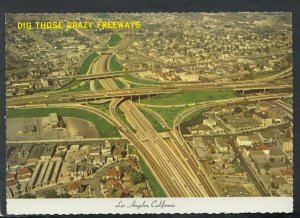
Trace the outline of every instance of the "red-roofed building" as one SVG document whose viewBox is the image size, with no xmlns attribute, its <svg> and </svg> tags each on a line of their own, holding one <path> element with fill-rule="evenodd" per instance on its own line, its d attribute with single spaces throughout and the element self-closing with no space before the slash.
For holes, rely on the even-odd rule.
<svg viewBox="0 0 300 218">
<path fill-rule="evenodd" d="M 16 184 L 17 183 L 16 179 L 16 175 L 12 173 L 8 174 L 6 176 L 6 186 L 11 186 Z"/>
<path fill-rule="evenodd" d="M 106 179 L 112 179 L 112 178 L 116 179 L 120 179 L 121 177 L 121 172 L 115 168 L 110 168 L 106 173 Z"/>
<path fill-rule="evenodd" d="M 282 169 L 284 170 L 279 170 L 278 173 L 278 175 L 284 177 L 288 182 L 292 182 L 293 178 L 293 174 L 292 169 Z"/>
<path fill-rule="evenodd" d="M 138 169 L 138 167 L 136 161 L 132 158 L 128 158 L 127 162 L 130 167 L 136 170 Z"/>
<path fill-rule="evenodd" d="M 18 182 L 29 181 L 31 177 L 31 171 L 26 167 L 22 168 L 21 168 L 17 170 L 17 178 Z"/>
<path fill-rule="evenodd" d="M 117 179 L 111 179 L 107 181 L 106 182 L 105 184 L 108 189 L 112 189 L 118 187 L 122 184 L 122 181 Z"/>
<path fill-rule="evenodd" d="M 71 182 L 67 187 L 66 189 L 68 193 L 72 195 L 77 194 L 82 191 L 82 186 L 80 182 L 78 181 L 74 181 L 76 182 Z"/>
</svg>

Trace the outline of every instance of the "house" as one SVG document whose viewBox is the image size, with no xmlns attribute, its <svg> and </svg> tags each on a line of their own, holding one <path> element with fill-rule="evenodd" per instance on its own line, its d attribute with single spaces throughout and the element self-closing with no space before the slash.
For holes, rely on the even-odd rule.
<svg viewBox="0 0 300 218">
<path fill-rule="evenodd" d="M 128 157 L 127 163 L 131 168 L 137 170 L 138 168 L 137 164 L 135 159 L 130 157 L 129 159 Z"/>
<path fill-rule="evenodd" d="M 272 143 L 274 138 L 275 132 L 270 129 L 268 130 L 263 130 L 258 132 L 258 136 L 259 136 L 263 144 L 264 143 Z"/>
<path fill-rule="evenodd" d="M 293 143 L 291 138 L 289 137 L 283 137 L 279 139 L 279 144 L 281 148 L 284 152 L 289 152 L 293 151 Z"/>
<path fill-rule="evenodd" d="M 113 155 L 115 160 L 120 160 L 122 157 L 122 148 L 118 146 L 119 147 L 115 147 L 115 149 L 113 151 Z"/>
<path fill-rule="evenodd" d="M 68 150 L 68 145 L 66 144 L 58 144 L 56 148 L 56 153 L 65 152 Z"/>
<path fill-rule="evenodd" d="M 210 134 L 212 130 L 211 128 L 205 125 L 198 125 L 196 126 L 190 127 L 188 128 L 192 135 L 193 134 L 199 134 L 203 135 Z"/>
<path fill-rule="evenodd" d="M 250 150 L 249 153 L 249 157 L 253 159 L 253 160 L 264 159 L 266 158 L 266 154 L 261 150 Z"/>
<path fill-rule="evenodd" d="M 268 116 L 273 119 L 274 123 L 282 123 L 286 120 L 287 116 L 284 111 L 280 108 L 279 107 L 275 107 L 268 110 Z"/>
<path fill-rule="evenodd" d="M 112 179 L 110 178 L 119 179 L 121 178 L 121 172 L 115 168 L 111 168 L 107 170 L 105 175 L 106 177 L 106 179 Z"/>
<path fill-rule="evenodd" d="M 24 168 L 19 168 L 17 171 L 17 178 L 18 182 L 22 182 L 29 181 L 31 177 L 31 175 L 32 175 L 30 170 L 26 167 L 22 167 Z"/>
<path fill-rule="evenodd" d="M 114 162 L 114 156 L 111 154 L 110 153 L 107 157 L 107 162 L 111 162 L 109 163 Z"/>
<path fill-rule="evenodd" d="M 250 147 L 252 146 L 252 142 L 249 138 L 248 136 L 237 136 L 237 137 L 236 141 L 239 146 L 243 146 Z"/>
<path fill-rule="evenodd" d="M 10 173 L 6 175 L 6 186 L 9 186 L 7 187 L 15 185 L 17 183 L 16 179 L 16 175 L 14 173 Z"/>
<path fill-rule="evenodd" d="M 80 182 L 78 181 L 74 181 L 76 182 L 72 182 L 67 186 L 66 190 L 70 195 L 74 195 L 79 193 L 82 192 L 83 188 Z"/>
<path fill-rule="evenodd" d="M 110 179 L 106 181 L 105 186 L 109 189 L 113 189 L 119 187 L 121 187 L 122 181 L 118 179 Z"/>
<path fill-rule="evenodd" d="M 103 155 L 107 155 L 111 154 L 111 144 L 108 142 L 106 142 L 102 148 L 102 153 Z"/>
<path fill-rule="evenodd" d="M 286 170 L 288 169 L 288 165 L 287 165 L 282 161 L 278 159 L 273 160 L 275 161 L 269 162 L 270 173 L 276 173 L 280 171 L 281 170 Z"/>
<path fill-rule="evenodd" d="M 230 145 L 223 137 L 218 137 L 216 138 L 215 139 L 215 143 L 217 148 L 219 152 L 224 153 L 229 151 Z"/>
<path fill-rule="evenodd" d="M 100 164 L 101 166 L 105 165 L 107 161 L 107 157 L 105 155 L 101 155 L 100 158 Z"/>
<path fill-rule="evenodd" d="M 278 149 L 271 149 L 270 152 L 270 157 L 273 158 L 281 159 L 284 158 L 285 155 L 282 150 L 277 148 Z"/>
</svg>

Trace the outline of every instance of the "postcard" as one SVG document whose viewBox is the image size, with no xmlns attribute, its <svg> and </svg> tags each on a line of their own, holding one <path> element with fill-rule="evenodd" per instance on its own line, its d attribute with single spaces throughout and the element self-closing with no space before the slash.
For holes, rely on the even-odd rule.
<svg viewBox="0 0 300 218">
<path fill-rule="evenodd" d="M 288 12 L 241 12 L 197 13 L 7 13 L 5 17 L 6 83 L 6 148 L 7 154 L 6 193 L 8 214 L 91 214 L 190 213 L 293 212 L 293 103 L 292 14 Z"/>
</svg>

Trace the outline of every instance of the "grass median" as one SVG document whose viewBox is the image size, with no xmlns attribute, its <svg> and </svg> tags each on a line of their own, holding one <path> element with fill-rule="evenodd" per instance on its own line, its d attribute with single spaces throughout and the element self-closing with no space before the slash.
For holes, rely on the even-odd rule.
<svg viewBox="0 0 300 218">
<path fill-rule="evenodd" d="M 87 57 L 83 62 L 78 71 L 79 76 L 80 75 L 87 74 L 87 72 L 90 66 L 94 60 L 98 57 L 100 57 L 98 56 L 100 55 L 95 52 L 93 53 L 88 56 Z"/>
<path fill-rule="evenodd" d="M 173 127 L 173 123 L 176 118 L 180 113 L 186 109 L 188 108 L 184 107 L 146 107 L 149 109 L 155 112 L 161 116 L 167 124 L 169 128 L 171 128 Z"/>
<path fill-rule="evenodd" d="M 158 132 L 164 132 L 168 130 L 162 126 L 164 125 L 152 114 L 152 113 L 148 111 L 143 109 L 144 108 L 139 108 L 142 113 L 145 117 L 150 123 L 154 129 Z"/>
<path fill-rule="evenodd" d="M 117 71 L 122 71 L 123 69 L 122 65 L 120 64 L 116 56 L 117 55 L 113 55 L 110 60 L 109 65 L 110 71 L 114 72 Z"/>
<path fill-rule="evenodd" d="M 224 99 L 236 97 L 236 93 L 234 91 L 230 90 L 210 90 L 200 91 L 196 90 L 198 91 L 188 91 L 177 93 L 172 93 L 162 94 L 158 96 L 154 96 L 148 99 L 149 98 L 142 99 L 141 102 L 142 104 L 157 105 L 167 106 L 176 105 L 181 105 L 194 103 L 198 103 L 206 101 L 210 101 Z"/>
<path fill-rule="evenodd" d="M 117 128 L 102 117 L 95 114 L 91 112 L 84 110 L 72 108 L 32 108 L 30 109 L 9 109 L 7 112 L 7 118 L 11 118 L 34 117 L 44 117 L 49 115 L 49 113 L 56 113 L 61 116 L 79 118 L 90 122 L 94 124 L 101 137 L 107 138 L 116 137 L 120 137 L 120 134 Z"/>
<path fill-rule="evenodd" d="M 115 33 L 111 35 L 110 39 L 108 45 L 109 43 L 109 47 L 113 47 L 118 44 L 121 40 L 121 38 L 119 34 Z"/>
</svg>

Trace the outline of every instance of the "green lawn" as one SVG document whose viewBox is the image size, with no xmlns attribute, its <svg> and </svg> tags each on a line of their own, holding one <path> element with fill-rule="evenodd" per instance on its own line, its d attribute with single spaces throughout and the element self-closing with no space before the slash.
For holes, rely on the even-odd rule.
<svg viewBox="0 0 300 218">
<path fill-rule="evenodd" d="M 151 190 L 155 198 L 156 197 L 166 197 L 166 195 L 149 168 L 148 167 L 147 165 L 138 153 L 137 149 L 131 145 L 129 145 L 129 154 L 137 155 L 139 158 L 139 159 L 138 163 L 139 167 L 145 175 Z"/>
<path fill-rule="evenodd" d="M 149 107 L 147 108 L 159 114 L 164 120 L 167 124 L 169 128 L 171 128 L 173 127 L 173 123 L 176 118 L 180 113 L 186 109 L 186 107 L 159 107 L 161 108 L 155 107 Z"/>
<path fill-rule="evenodd" d="M 104 103 L 100 104 L 94 103 L 89 103 L 90 106 L 100 110 L 100 111 L 104 112 L 109 115 L 110 115 L 109 104 L 110 103 Z"/>
<path fill-rule="evenodd" d="M 282 102 L 283 101 L 288 104 L 292 106 L 293 106 L 293 98 L 291 97 L 287 97 L 289 98 L 282 98 Z"/>
<path fill-rule="evenodd" d="M 94 53 L 90 54 L 83 62 L 78 71 L 78 74 L 83 75 L 81 74 L 86 74 L 92 62 L 98 57 L 99 57 L 99 53 L 98 55 L 95 51 Z"/>
<path fill-rule="evenodd" d="M 188 134 L 190 133 L 187 128 L 188 127 L 193 126 L 198 124 L 202 124 L 202 122 L 205 117 L 203 115 L 204 112 L 208 111 L 208 109 L 199 109 L 201 110 L 197 110 L 187 116 L 182 122 L 180 126 L 182 134 Z"/>
<path fill-rule="evenodd" d="M 154 129 L 158 132 L 164 132 L 168 130 L 162 126 L 164 125 L 161 123 L 160 122 L 155 116 L 148 111 L 144 110 L 141 107 L 140 110 L 142 113 L 151 124 Z"/>
<path fill-rule="evenodd" d="M 206 101 L 210 101 L 214 100 L 231 98 L 236 97 L 236 95 L 234 91 L 228 90 L 208 90 L 206 91 L 187 91 L 179 93 L 169 93 L 157 96 L 154 96 L 149 99 L 143 99 L 142 98 L 141 103 L 145 104 L 156 105 L 174 105 L 187 104 L 201 102 Z"/>
<path fill-rule="evenodd" d="M 56 89 L 57 91 L 64 90 L 62 91 L 66 91 L 70 89 L 71 89 L 71 88 L 79 85 L 81 81 L 79 81 L 72 79 L 74 80 L 71 80 L 67 83 L 61 86 L 60 88 Z"/>
<path fill-rule="evenodd" d="M 125 84 L 119 80 L 114 78 L 115 79 L 113 79 L 115 83 L 118 87 L 120 89 L 124 89 L 125 88 Z"/>
<path fill-rule="evenodd" d="M 126 118 L 124 114 L 118 106 L 116 109 L 116 112 L 118 116 L 122 121 L 125 125 L 133 131 L 135 131 L 135 130 L 131 125 Z"/>
<path fill-rule="evenodd" d="M 100 80 L 95 80 L 95 86 L 96 90 L 100 90 L 104 89 L 99 81 Z"/>
<path fill-rule="evenodd" d="M 103 118 L 93 113 L 83 110 L 79 109 L 63 108 L 33 108 L 31 109 L 9 109 L 7 112 L 7 116 L 8 118 L 29 117 L 41 117 L 48 116 L 50 112 L 51 113 L 57 113 L 58 115 L 70 117 L 74 117 L 82 119 L 89 121 L 95 125 L 101 137 L 109 138 L 112 137 L 120 137 L 120 134 L 117 128 L 111 124 Z"/>
<path fill-rule="evenodd" d="M 109 47 L 112 47 L 118 44 L 121 40 L 121 38 L 119 34 L 115 33 L 111 35 L 109 42 Z"/>
<path fill-rule="evenodd" d="M 117 58 L 116 55 L 113 55 L 110 60 L 109 64 L 109 68 L 111 72 L 120 71 L 122 71 L 123 68 L 121 64 L 119 63 Z"/>
<path fill-rule="evenodd" d="M 89 82 L 84 82 L 84 84 L 82 85 L 78 85 L 78 87 L 74 88 L 69 90 L 69 92 L 77 92 L 86 91 L 90 91 L 90 87 Z"/>
</svg>

